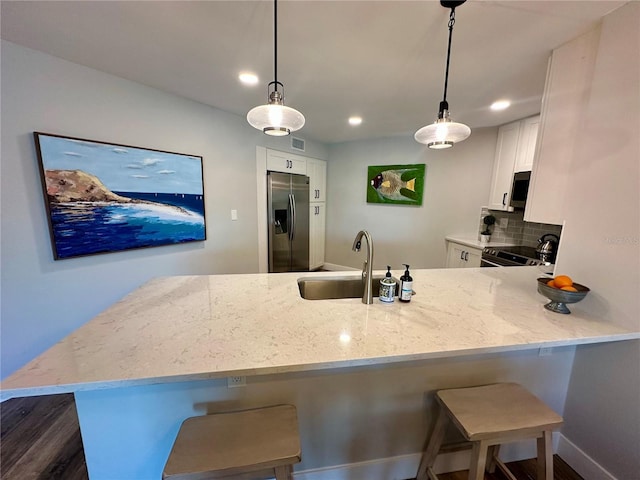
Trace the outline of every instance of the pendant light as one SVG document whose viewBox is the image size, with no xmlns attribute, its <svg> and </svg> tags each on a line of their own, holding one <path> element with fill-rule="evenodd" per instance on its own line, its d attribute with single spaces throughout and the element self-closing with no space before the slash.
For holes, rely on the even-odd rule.
<svg viewBox="0 0 640 480">
<path fill-rule="evenodd" d="M 449 114 L 449 108 L 447 100 L 447 92 L 449 69 L 452 33 L 455 22 L 455 8 L 463 4 L 466 0 L 449 1 L 441 0 L 440 2 L 443 7 L 451 9 L 449 22 L 448 24 L 449 32 L 443 100 L 440 103 L 438 117 L 434 123 L 421 128 L 414 135 L 416 141 L 425 144 L 430 148 L 435 149 L 442 149 L 452 147 L 454 143 L 460 142 L 469 137 L 471 130 L 467 125 L 461 123 L 451 122 Z"/>
<path fill-rule="evenodd" d="M 301 113 L 294 109 L 284 105 L 284 87 L 282 83 L 277 80 L 277 0 L 274 0 L 274 81 L 268 84 L 268 103 L 265 105 L 258 106 L 250 110 L 247 115 L 247 120 L 251 126 L 257 129 L 262 130 L 265 134 L 273 136 L 285 136 L 303 127 L 305 123 L 305 118 Z M 282 91 L 279 91 L 279 86 Z"/>
</svg>

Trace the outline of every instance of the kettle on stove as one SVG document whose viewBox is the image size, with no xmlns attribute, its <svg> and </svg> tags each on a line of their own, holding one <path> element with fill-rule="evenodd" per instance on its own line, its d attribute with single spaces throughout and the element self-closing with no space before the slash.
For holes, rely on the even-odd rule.
<svg viewBox="0 0 640 480">
<path fill-rule="evenodd" d="M 541 260 L 553 263 L 555 260 L 559 238 L 556 234 L 545 234 L 538 239 L 538 245 L 536 249 L 536 252 Z M 547 237 L 551 237 L 554 239 L 547 239 Z"/>
</svg>

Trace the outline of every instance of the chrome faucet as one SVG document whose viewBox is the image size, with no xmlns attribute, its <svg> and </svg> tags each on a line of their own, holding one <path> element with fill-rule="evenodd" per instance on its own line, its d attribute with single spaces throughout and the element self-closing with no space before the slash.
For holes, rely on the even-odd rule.
<svg viewBox="0 0 640 480">
<path fill-rule="evenodd" d="M 354 241 L 352 249 L 358 252 L 360 251 L 362 238 L 364 235 L 367 245 L 367 258 L 363 266 L 362 277 L 364 288 L 362 299 L 362 302 L 366 304 L 373 304 L 372 277 L 373 251 L 373 244 L 371 236 L 368 231 L 363 230 L 359 231 Z"/>
</svg>

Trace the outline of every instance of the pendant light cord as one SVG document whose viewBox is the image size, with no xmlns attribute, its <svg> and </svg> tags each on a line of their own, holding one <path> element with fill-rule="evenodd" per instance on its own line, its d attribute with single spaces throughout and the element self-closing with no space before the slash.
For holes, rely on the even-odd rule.
<svg viewBox="0 0 640 480">
<path fill-rule="evenodd" d="M 277 92 L 278 88 L 277 73 L 277 0 L 274 0 L 274 75 L 275 91 Z"/>
<path fill-rule="evenodd" d="M 452 39 L 452 35 L 453 27 L 455 23 L 455 8 L 451 8 L 449 23 L 448 22 L 449 34 L 446 65 L 445 76 L 443 99 L 442 103 L 446 105 L 446 109 L 448 109 L 448 106 L 446 98 L 447 97 L 448 79 L 449 72 L 450 56 Z M 442 115 L 442 107 L 440 113 Z"/>
</svg>

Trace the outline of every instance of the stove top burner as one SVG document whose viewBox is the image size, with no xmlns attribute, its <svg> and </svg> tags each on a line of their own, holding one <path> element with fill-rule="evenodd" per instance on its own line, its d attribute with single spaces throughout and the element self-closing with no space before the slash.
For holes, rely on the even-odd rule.
<svg viewBox="0 0 640 480">
<path fill-rule="evenodd" d="M 486 247 L 483 251 L 482 258 L 496 264 L 496 266 L 528 266 L 547 265 L 550 263 L 540 258 L 535 248 L 526 246 L 513 246 L 509 247 Z"/>
<path fill-rule="evenodd" d="M 539 259 L 538 255 L 535 248 L 531 247 L 523 246 L 513 246 L 511 247 L 500 247 L 495 249 L 495 250 L 514 254 L 531 259 Z"/>
</svg>

